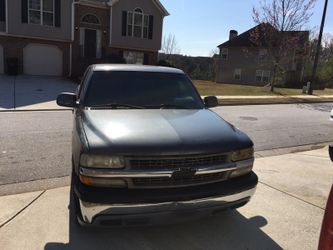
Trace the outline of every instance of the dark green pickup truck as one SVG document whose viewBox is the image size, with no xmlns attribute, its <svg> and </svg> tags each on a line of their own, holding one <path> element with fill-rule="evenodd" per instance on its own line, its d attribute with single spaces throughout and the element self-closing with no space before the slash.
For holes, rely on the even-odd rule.
<svg viewBox="0 0 333 250">
<path fill-rule="evenodd" d="M 254 161 L 253 152 L 253 143 L 249 137 L 209 109 L 217 105 L 217 98 L 212 96 L 202 99 L 190 80 L 183 71 L 172 68 L 152 66 L 120 65 L 93 65 L 88 68 L 76 93 L 63 93 L 58 96 L 57 103 L 62 106 L 74 108 L 74 120 L 72 144 L 72 160 L 73 164 L 72 187 L 73 206 L 80 225 L 115 226 L 129 226 L 159 224 L 191 219 L 215 214 L 226 209 L 232 209 L 245 205 L 254 193 L 258 182 L 257 176 L 252 171 Z"/>
</svg>

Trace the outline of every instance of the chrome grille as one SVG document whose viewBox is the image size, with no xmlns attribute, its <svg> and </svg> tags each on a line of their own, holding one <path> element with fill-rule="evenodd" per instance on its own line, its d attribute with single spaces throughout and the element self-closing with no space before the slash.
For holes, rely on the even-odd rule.
<svg viewBox="0 0 333 250">
<path fill-rule="evenodd" d="M 195 175 L 190 177 L 178 178 L 133 178 L 132 180 L 134 185 L 140 187 L 160 187 L 181 186 L 186 186 L 193 185 L 204 184 L 221 181 L 225 180 L 227 178 L 227 174 L 226 172 L 223 172 L 219 173 L 209 174 L 199 175 Z"/>
<path fill-rule="evenodd" d="M 130 165 L 132 169 L 167 169 L 193 167 L 205 167 L 223 164 L 228 161 L 228 155 L 224 154 L 219 155 L 197 156 L 188 157 L 188 156 L 183 157 L 167 158 L 162 158 L 138 159 L 134 159 L 130 160 Z"/>
</svg>

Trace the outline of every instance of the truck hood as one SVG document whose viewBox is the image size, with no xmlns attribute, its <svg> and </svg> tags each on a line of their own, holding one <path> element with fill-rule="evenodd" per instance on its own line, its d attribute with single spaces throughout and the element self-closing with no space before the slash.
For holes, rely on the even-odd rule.
<svg viewBox="0 0 333 250">
<path fill-rule="evenodd" d="M 85 110 L 81 113 L 84 132 L 88 141 L 89 150 L 91 153 L 118 154 L 135 156 L 148 155 L 208 154 L 213 153 L 229 152 L 233 150 L 254 146 L 252 142 L 246 135 L 224 120 L 215 113 L 209 110 L 204 109 L 200 110 L 171 110 L 167 109 L 141 110 L 127 110 L 120 109 L 116 110 Z"/>
</svg>

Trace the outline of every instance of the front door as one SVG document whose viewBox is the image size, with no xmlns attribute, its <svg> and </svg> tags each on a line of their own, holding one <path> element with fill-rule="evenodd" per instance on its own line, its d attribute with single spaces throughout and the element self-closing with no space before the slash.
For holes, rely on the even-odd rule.
<svg viewBox="0 0 333 250">
<path fill-rule="evenodd" d="M 90 59 L 94 59 L 96 58 L 96 54 L 97 36 L 97 31 L 95 30 L 89 29 L 85 29 L 85 35 L 84 52 L 85 58 Z"/>
</svg>

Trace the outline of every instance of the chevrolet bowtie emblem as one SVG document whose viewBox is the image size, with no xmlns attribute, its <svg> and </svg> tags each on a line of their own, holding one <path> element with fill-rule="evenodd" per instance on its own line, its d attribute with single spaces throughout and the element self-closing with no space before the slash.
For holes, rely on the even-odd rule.
<svg viewBox="0 0 333 250">
<path fill-rule="evenodd" d="M 181 168 L 183 169 L 179 169 L 173 172 L 172 177 L 173 178 L 188 178 L 192 177 L 196 174 L 196 170 L 195 169 L 187 168 Z"/>
</svg>

